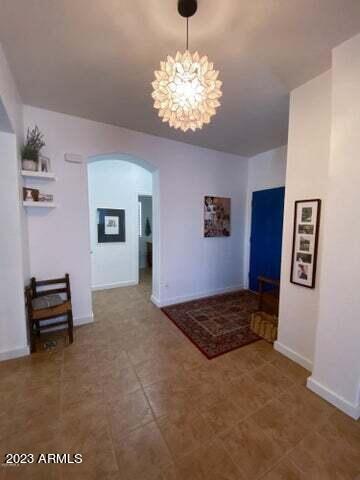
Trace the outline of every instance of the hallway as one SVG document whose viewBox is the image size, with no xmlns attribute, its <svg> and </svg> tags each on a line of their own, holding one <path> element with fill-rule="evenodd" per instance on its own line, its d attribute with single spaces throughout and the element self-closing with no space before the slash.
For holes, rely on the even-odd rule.
<svg viewBox="0 0 360 480">
<path fill-rule="evenodd" d="M 94 292 L 95 323 L 77 328 L 74 345 L 64 347 L 59 333 L 57 349 L 28 357 L 1 363 L 0 440 L 2 459 L 6 452 L 49 452 L 82 453 L 84 463 L 76 465 L 27 465 L 0 468 L 0 480 L 15 479 L 188 480 L 201 480 L 310 479 L 357 478 L 360 462 L 360 424 L 345 416 L 304 387 L 308 372 L 273 350 L 269 344 L 260 341 L 209 361 L 203 356 L 150 300 L 150 276 L 146 275 L 138 286 Z"/>
</svg>

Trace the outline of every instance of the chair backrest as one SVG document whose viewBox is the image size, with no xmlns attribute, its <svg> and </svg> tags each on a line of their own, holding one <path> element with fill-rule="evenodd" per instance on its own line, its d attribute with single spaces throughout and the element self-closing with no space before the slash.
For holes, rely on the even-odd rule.
<svg viewBox="0 0 360 480">
<path fill-rule="evenodd" d="M 35 277 L 31 278 L 31 282 L 30 287 L 31 288 L 33 297 L 39 297 L 51 294 L 66 294 L 67 300 L 71 300 L 70 280 L 68 272 L 64 275 L 66 277 L 53 279 L 37 281 Z"/>
</svg>

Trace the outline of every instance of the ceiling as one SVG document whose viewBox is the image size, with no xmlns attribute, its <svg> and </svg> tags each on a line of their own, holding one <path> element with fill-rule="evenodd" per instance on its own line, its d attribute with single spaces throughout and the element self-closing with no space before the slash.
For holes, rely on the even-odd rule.
<svg viewBox="0 0 360 480">
<path fill-rule="evenodd" d="M 154 70 L 158 69 L 160 60 L 185 48 L 185 21 L 177 14 L 177 0 L 0 0 L 0 37 L 23 100 L 27 104 L 79 116 L 197 145 L 246 156 L 250 156 L 286 143 L 287 137 L 289 91 L 329 68 L 332 48 L 360 31 L 360 0 L 199 0 L 198 12 L 190 21 L 190 49 L 209 56 L 219 70 L 223 84 L 222 105 L 210 124 L 200 131 L 182 133 L 162 123 L 152 105 L 151 86 Z"/>
</svg>

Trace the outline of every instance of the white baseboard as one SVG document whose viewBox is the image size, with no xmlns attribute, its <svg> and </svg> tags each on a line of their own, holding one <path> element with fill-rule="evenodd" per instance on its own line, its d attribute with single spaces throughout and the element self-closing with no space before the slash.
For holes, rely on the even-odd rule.
<svg viewBox="0 0 360 480">
<path fill-rule="evenodd" d="M 152 301 L 157 307 L 162 308 L 168 306 L 177 304 L 208 297 L 222 294 L 229 293 L 243 289 L 243 285 L 242 284 L 233 286 L 200 293 L 189 295 L 179 296 L 175 297 L 162 301 L 161 301 L 152 295 L 151 298 Z"/>
<path fill-rule="evenodd" d="M 0 361 L 4 361 L 7 360 L 21 357 L 26 356 L 30 354 L 30 351 L 29 346 L 24 346 L 26 347 L 21 347 L 10 350 L 8 350 L 0 352 Z"/>
<path fill-rule="evenodd" d="M 333 391 L 321 384 L 312 377 L 309 377 L 307 381 L 307 387 L 312 391 L 348 415 L 356 420 L 360 419 L 360 405 L 353 404 L 341 396 L 337 394 Z"/>
<path fill-rule="evenodd" d="M 73 324 L 74 322 L 74 326 L 80 326 L 86 324 L 95 322 L 94 321 L 94 317 L 92 312 L 90 316 L 82 317 L 74 317 Z"/>
<path fill-rule="evenodd" d="M 306 369 L 310 371 L 312 371 L 313 367 L 312 361 L 301 355 L 278 341 L 274 341 L 274 349 L 295 362 L 299 364 Z"/>
<path fill-rule="evenodd" d="M 30 349 L 29 345 L 24 347 L 21 347 L 10 350 L 2 351 L 0 353 L 0 361 L 4 361 L 6 360 L 13 359 L 29 355 L 30 353 Z M 85 317 L 74 317 L 74 326 L 78 326 L 88 324 L 94 321 L 93 313 L 89 316 Z M 49 331 L 53 331 L 65 328 L 62 326 L 55 327 L 44 330 L 44 332 Z"/>
<path fill-rule="evenodd" d="M 151 298 L 151 302 L 157 306 L 159 308 L 161 308 L 161 304 L 159 300 L 160 299 L 157 299 L 152 293 L 150 300 Z"/>
<path fill-rule="evenodd" d="M 96 291 L 110 289 L 116 288 L 123 287 L 138 285 L 138 282 L 136 281 L 123 281 L 121 282 L 112 283 L 108 284 L 96 285 L 92 286 L 92 291 Z"/>
</svg>

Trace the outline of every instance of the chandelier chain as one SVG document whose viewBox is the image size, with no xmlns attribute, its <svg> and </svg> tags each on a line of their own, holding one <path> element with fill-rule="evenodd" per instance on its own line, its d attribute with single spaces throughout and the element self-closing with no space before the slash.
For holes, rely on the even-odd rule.
<svg viewBox="0 0 360 480">
<path fill-rule="evenodd" d="M 189 19 L 187 16 L 186 21 L 186 50 L 189 50 L 188 46 L 189 44 Z"/>
</svg>

